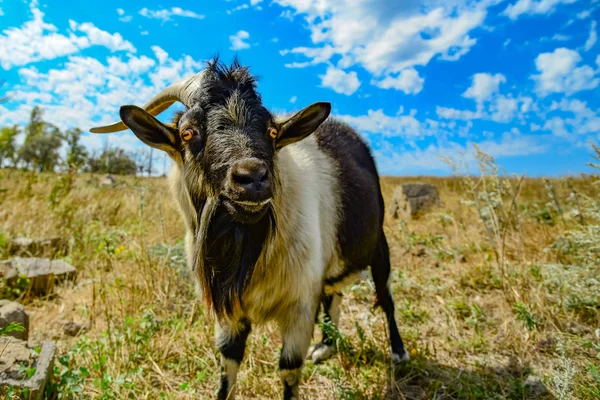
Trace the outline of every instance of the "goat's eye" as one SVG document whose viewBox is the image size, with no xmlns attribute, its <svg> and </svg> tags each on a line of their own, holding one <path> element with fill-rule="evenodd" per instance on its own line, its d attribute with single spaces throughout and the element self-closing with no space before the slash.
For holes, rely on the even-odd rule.
<svg viewBox="0 0 600 400">
<path fill-rule="evenodd" d="M 278 134 L 278 130 L 276 128 L 272 128 L 272 127 L 268 129 L 268 133 L 271 138 L 276 139 Z"/>
<path fill-rule="evenodd" d="M 192 139 L 196 134 L 196 133 L 193 129 L 189 128 L 188 128 L 183 131 L 181 136 L 184 141 L 188 141 Z"/>
</svg>

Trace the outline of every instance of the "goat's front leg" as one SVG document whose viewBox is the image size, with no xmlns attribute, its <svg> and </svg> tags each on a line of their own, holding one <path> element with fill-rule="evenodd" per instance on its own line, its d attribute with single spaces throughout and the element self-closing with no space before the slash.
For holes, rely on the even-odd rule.
<svg viewBox="0 0 600 400">
<path fill-rule="evenodd" d="M 235 387 L 239 365 L 243 359 L 246 345 L 246 341 L 251 329 L 250 321 L 243 320 L 233 324 L 217 323 L 215 329 L 217 346 L 221 354 L 221 381 L 218 396 L 218 400 L 232 400 L 235 396 Z"/>
<path fill-rule="evenodd" d="M 282 338 L 283 345 L 280 358 L 279 365 L 280 372 L 283 384 L 283 396 L 284 400 L 298 399 L 299 385 L 301 378 L 301 373 L 304 359 L 306 356 L 312 335 L 314 326 L 314 317 L 318 302 L 316 301 L 312 304 L 305 304 L 295 307 L 286 315 L 285 319 L 279 322 Z"/>
</svg>

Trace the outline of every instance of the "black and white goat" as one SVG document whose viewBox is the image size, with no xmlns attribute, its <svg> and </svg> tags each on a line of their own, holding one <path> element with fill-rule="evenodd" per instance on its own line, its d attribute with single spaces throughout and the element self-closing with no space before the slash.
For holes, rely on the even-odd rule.
<svg viewBox="0 0 600 400">
<path fill-rule="evenodd" d="M 186 244 L 189 264 L 197 276 L 201 293 L 216 318 L 216 343 L 222 355 L 222 376 L 218 399 L 233 398 L 237 372 L 244 355 L 246 342 L 252 325 L 273 321 L 279 325 L 283 344 L 279 364 L 285 399 L 297 398 L 303 360 L 308 355 L 316 364 L 332 355 L 332 341 L 324 331 L 322 341 L 309 349 L 316 317 L 322 302 L 326 319 L 336 324 L 339 319 L 342 287 L 358 277 L 370 265 L 376 289 L 377 301 L 386 314 L 394 362 L 409 359 L 394 319 L 394 305 L 389 286 L 390 264 L 388 245 L 383 230 L 384 206 L 376 166 L 368 148 L 353 129 L 344 123 L 329 119 L 330 103 L 316 103 L 280 122 L 263 106 L 254 77 L 236 61 L 229 67 L 214 60 L 200 73 L 166 88 L 142 108 L 129 105 L 120 108 L 121 123 L 91 129 L 97 134 L 129 129 L 147 145 L 166 151 L 174 161 L 171 177 L 172 188 L 187 225 Z M 162 123 L 153 117 L 166 109 L 177 100 L 188 108 L 175 116 L 171 125 Z"/>
</svg>

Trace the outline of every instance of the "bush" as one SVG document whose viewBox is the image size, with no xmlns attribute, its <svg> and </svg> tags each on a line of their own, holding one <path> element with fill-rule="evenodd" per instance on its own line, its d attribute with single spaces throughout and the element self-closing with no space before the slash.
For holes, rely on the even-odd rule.
<svg viewBox="0 0 600 400">
<path fill-rule="evenodd" d="M 89 172 L 98 173 L 104 173 L 124 175 L 136 175 L 137 167 L 135 160 L 122 149 L 106 149 L 98 157 L 92 156 L 89 161 Z"/>
</svg>

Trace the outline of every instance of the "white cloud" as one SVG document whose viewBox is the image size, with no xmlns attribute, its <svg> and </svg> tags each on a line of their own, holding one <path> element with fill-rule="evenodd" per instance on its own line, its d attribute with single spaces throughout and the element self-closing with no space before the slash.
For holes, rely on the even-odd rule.
<svg viewBox="0 0 600 400">
<path fill-rule="evenodd" d="M 2 9 L 1 7 L 0 10 L 0 16 L 3 16 L 4 14 L 3 10 Z"/>
<path fill-rule="evenodd" d="M 542 15 L 540 14 L 548 15 L 554 12 L 556 8 L 559 4 L 569 4 L 574 2 L 577 0 L 518 0 L 515 4 L 511 4 L 504 10 L 503 14 L 509 17 L 510 19 L 515 20 L 522 15 Z"/>
<path fill-rule="evenodd" d="M 478 103 L 489 100 L 494 94 L 499 92 L 499 85 L 506 82 L 505 76 L 499 73 L 494 75 L 486 73 L 476 73 L 472 79 L 472 85 L 463 93 L 463 97 L 474 99 Z"/>
<path fill-rule="evenodd" d="M 492 75 L 490 74 L 483 73 L 474 75 L 472 85 L 462 96 L 473 99 L 476 103 L 476 110 L 460 109 L 438 106 L 436 108 L 436 113 L 438 117 L 444 120 L 461 120 L 465 121 L 480 120 L 489 120 L 504 123 L 508 123 L 517 118 L 523 122 L 526 115 L 531 112 L 537 111 L 537 106 L 531 97 L 521 96 L 516 97 L 511 94 L 505 95 L 499 93 L 499 84 L 506 82 L 506 78 L 501 74 Z"/>
<path fill-rule="evenodd" d="M 583 10 L 577 14 L 577 18 L 580 19 L 584 19 L 590 16 L 591 15 L 591 11 L 589 10 Z"/>
<path fill-rule="evenodd" d="M 479 111 L 464 110 L 460 110 L 452 108 L 437 106 L 436 111 L 437 116 L 443 119 L 456 120 L 469 120 L 478 119 L 482 118 L 482 113 Z"/>
<path fill-rule="evenodd" d="M 543 53 L 538 55 L 535 61 L 536 67 L 540 73 L 531 76 L 536 83 L 536 91 L 542 95 L 553 93 L 561 93 L 572 94 L 584 90 L 594 89 L 600 82 L 600 78 L 596 77 L 596 72 L 588 65 L 577 67 L 582 57 L 575 51 L 567 48 L 559 48 L 550 53 Z"/>
<path fill-rule="evenodd" d="M 250 34 L 247 31 L 243 30 L 239 30 L 236 34 L 229 36 L 229 37 L 231 44 L 230 50 L 239 50 L 246 49 L 250 48 L 250 44 L 246 42 L 245 41 L 245 40 L 250 38 Z"/>
<path fill-rule="evenodd" d="M 390 88 L 397 86 L 388 77 L 416 66 L 425 66 L 436 57 L 443 60 L 454 61 L 465 55 L 477 41 L 469 35 L 472 30 L 482 25 L 487 13 L 487 8 L 496 0 L 487 0 L 482 2 L 433 0 L 423 3 L 418 1 L 398 2 L 386 0 L 358 1 L 352 0 L 274 0 L 280 5 L 294 10 L 296 14 L 303 15 L 311 32 L 311 39 L 315 47 L 309 50 L 299 51 L 285 51 L 281 54 L 293 54 L 302 55 L 310 60 L 288 63 L 287 66 L 298 67 L 330 62 L 334 54 L 344 57 L 365 69 L 373 75 L 375 81 L 385 81 Z M 348 67 L 347 63 L 337 67 Z M 399 84 L 400 88 L 405 88 L 405 84 Z"/>
<path fill-rule="evenodd" d="M 297 96 L 292 96 L 289 101 L 291 104 L 295 104 L 297 100 Z"/>
<path fill-rule="evenodd" d="M 568 137 L 572 135 L 580 135 L 597 134 L 600 130 L 600 116 L 597 111 L 594 111 L 588 107 L 586 102 L 576 99 L 568 99 L 564 98 L 559 102 L 554 101 L 550 108 L 550 113 L 555 114 L 547 120 L 542 129 L 551 131 L 554 135 L 559 136 Z"/>
<path fill-rule="evenodd" d="M 566 41 L 570 40 L 570 37 L 562 34 L 554 34 L 551 39 L 557 41 Z"/>
<path fill-rule="evenodd" d="M 118 20 L 122 22 L 129 22 L 134 18 L 130 15 L 125 15 L 125 13 L 124 9 L 120 8 L 117 8 L 117 13 L 119 16 Z"/>
<path fill-rule="evenodd" d="M 511 97 L 503 96 L 498 96 L 495 102 L 493 102 L 490 108 L 491 114 L 491 120 L 498 122 L 508 122 L 512 121 L 516 114 L 519 107 L 519 100 Z"/>
<path fill-rule="evenodd" d="M 371 83 L 381 88 L 387 89 L 391 88 L 402 91 L 407 94 L 418 94 L 423 88 L 424 79 L 420 77 L 417 71 L 413 68 L 407 68 L 395 76 L 389 75 L 381 80 L 373 80 Z"/>
<path fill-rule="evenodd" d="M 229 14 L 230 14 L 237 11 L 244 9 L 248 9 L 249 7 L 249 5 L 247 4 L 242 4 L 230 10 L 227 10 L 226 13 Z"/>
<path fill-rule="evenodd" d="M 478 142 L 468 141 L 463 144 L 452 142 L 443 142 L 436 144 L 430 144 L 423 148 L 404 149 L 399 152 L 396 146 L 388 145 L 374 152 L 380 174 L 422 174 L 426 171 L 451 172 L 451 167 L 443 160 L 448 158 L 465 165 L 469 171 L 474 171 L 476 167 L 473 144 L 477 144 L 481 150 L 495 158 L 522 156 L 544 153 L 548 150 L 550 146 L 548 138 L 544 136 L 531 136 L 521 135 L 518 131 L 505 132 L 497 139 L 488 139 Z"/>
<path fill-rule="evenodd" d="M 151 10 L 145 7 L 139 11 L 139 14 L 147 18 L 154 19 L 158 19 L 163 21 L 163 22 L 171 20 L 175 16 L 180 17 L 184 17 L 196 19 L 201 19 L 205 18 L 205 16 L 189 10 L 185 10 L 179 7 L 173 7 L 169 9 L 165 9 Z"/>
<path fill-rule="evenodd" d="M 594 19 L 591 24 L 589 36 L 584 45 L 584 51 L 588 51 L 593 47 L 597 40 L 597 36 L 596 27 L 597 23 Z"/>
<path fill-rule="evenodd" d="M 69 22 L 72 29 L 85 33 L 91 44 L 104 46 L 112 51 L 117 51 L 119 50 L 132 52 L 136 51 L 135 47 L 129 42 L 123 39 L 123 37 L 118 33 L 111 34 L 98 28 L 91 23 L 86 23 L 78 24 L 71 20 Z"/>
<path fill-rule="evenodd" d="M 44 15 L 33 2 L 30 10 L 34 19 L 25 22 L 21 27 L 14 27 L 3 30 L 0 36 L 0 66 L 5 69 L 28 64 L 37 61 L 53 59 L 75 53 L 82 49 L 88 48 L 92 46 L 103 46 L 112 51 L 121 51 L 136 52 L 135 47 L 118 33 L 111 34 L 98 28 L 91 23 L 84 23 L 80 24 L 74 21 L 69 21 L 71 32 L 67 35 L 59 33 L 57 27 L 44 21 Z"/>
<path fill-rule="evenodd" d="M 346 72 L 333 66 L 329 66 L 326 71 L 325 75 L 319 75 L 323 87 L 327 87 L 332 89 L 336 92 L 341 94 L 350 95 L 354 93 L 359 87 L 361 83 L 359 80 L 355 71 Z"/>
<path fill-rule="evenodd" d="M 279 16 L 281 18 L 287 19 L 291 21 L 293 21 L 295 15 L 290 11 L 292 10 L 285 10 L 284 12 L 283 10 Z"/>
<path fill-rule="evenodd" d="M 334 55 L 334 51 L 333 47 L 327 45 L 322 48 L 297 47 L 290 50 L 280 50 L 280 54 L 284 56 L 288 54 L 300 54 L 312 60 L 303 62 L 296 62 L 284 64 L 287 68 L 302 68 L 323 63 L 330 59 Z"/>
<path fill-rule="evenodd" d="M 250 0 L 250 4 L 253 6 L 254 6 L 262 2 L 264 0 Z"/>
<path fill-rule="evenodd" d="M 61 66 L 42 72 L 33 66 L 21 68 L 19 74 L 22 84 L 15 86 L 10 93 L 11 99 L 6 105 L 12 108 L 11 113 L 0 113 L 0 125 L 24 123 L 32 107 L 37 104 L 46 110 L 45 119 L 63 129 L 78 127 L 86 130 L 95 125 L 113 122 L 118 119 L 118 108 L 124 104 L 142 104 L 170 83 L 195 73 L 202 68 L 202 64 L 185 55 L 178 59 L 173 59 L 160 48 L 154 48 L 154 57 L 128 55 L 124 57 L 109 56 L 104 62 L 91 57 L 72 56 Z"/>
<path fill-rule="evenodd" d="M 392 137 L 397 136 L 408 137 L 423 136 L 427 134 L 426 128 L 415 118 L 416 110 L 412 110 L 408 115 L 402 115 L 390 116 L 385 114 L 382 109 L 374 110 L 369 109 L 366 115 L 355 116 L 351 115 L 340 115 L 336 116 L 362 132 L 374 133 L 380 135 Z"/>
</svg>

